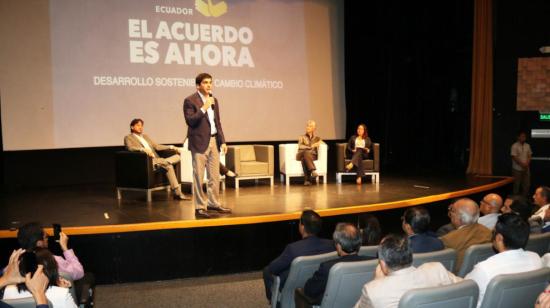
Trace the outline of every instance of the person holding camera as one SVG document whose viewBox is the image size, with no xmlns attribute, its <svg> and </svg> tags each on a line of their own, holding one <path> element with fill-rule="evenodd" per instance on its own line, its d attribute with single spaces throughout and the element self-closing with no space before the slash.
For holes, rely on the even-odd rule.
<svg viewBox="0 0 550 308">
<path fill-rule="evenodd" d="M 69 237 L 64 233 L 60 231 L 59 236 L 59 244 L 63 252 L 63 256 L 54 255 L 55 261 L 57 262 L 59 271 L 68 275 L 75 281 L 81 279 L 84 275 L 84 270 L 82 265 L 72 249 L 69 249 L 68 244 Z M 34 222 L 23 225 L 23 226 L 18 229 L 17 239 L 21 247 L 22 248 L 29 252 L 33 251 L 37 248 L 48 248 L 48 235 L 38 223 Z"/>
<path fill-rule="evenodd" d="M 37 265 L 37 270 L 33 273 L 26 273 L 24 276 L 20 274 L 20 258 L 25 251 L 24 249 L 19 249 L 13 251 L 10 257 L 8 265 L 5 269 L 3 274 L 0 278 L 0 298 L 4 298 L 4 291 L 7 286 L 21 283 L 25 283 L 27 289 L 32 295 L 36 303 L 36 308 L 45 308 L 49 307 L 47 298 L 45 292 L 48 287 L 49 281 L 48 277 L 44 274 L 42 265 Z M 2 307 L 3 302 L 0 300 L 0 307 Z"/>
<path fill-rule="evenodd" d="M 44 304 L 50 301 L 54 307 L 77 308 L 76 303 L 69 290 L 71 283 L 59 275 L 58 267 L 53 255 L 48 249 L 39 247 L 32 251 L 22 252 L 18 257 L 18 272 L 21 277 L 27 277 L 17 284 L 10 284 L 4 289 L 3 299 L 18 299 L 31 297 L 35 298 L 37 304 Z M 38 288 L 33 288 L 32 284 L 27 284 L 25 279 L 32 280 L 32 276 L 36 275 L 40 276 L 42 272 L 46 277 L 46 282 L 41 278 L 43 284 L 39 285 Z M 14 260 L 10 259 L 12 266 Z"/>
</svg>

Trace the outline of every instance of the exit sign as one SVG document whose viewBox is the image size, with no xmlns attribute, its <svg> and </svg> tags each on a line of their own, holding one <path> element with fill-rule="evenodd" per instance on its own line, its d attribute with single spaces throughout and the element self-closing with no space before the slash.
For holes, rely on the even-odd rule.
<svg viewBox="0 0 550 308">
<path fill-rule="evenodd" d="M 542 121 L 550 121 L 550 113 L 541 113 L 539 116 L 539 120 Z"/>
</svg>

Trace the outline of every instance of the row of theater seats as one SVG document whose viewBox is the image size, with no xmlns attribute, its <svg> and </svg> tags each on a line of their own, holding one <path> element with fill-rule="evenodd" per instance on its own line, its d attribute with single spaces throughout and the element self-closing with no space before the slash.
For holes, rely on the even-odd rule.
<svg viewBox="0 0 550 308">
<path fill-rule="evenodd" d="M 151 192 L 155 190 L 170 189 L 162 169 L 154 170 L 152 159 L 142 152 L 121 151 L 116 153 L 116 183 L 118 196 L 120 200 L 120 190 L 139 190 L 147 192 L 147 200 L 151 201 Z M 228 154 L 221 157 L 221 162 L 226 164 L 228 168 L 238 174 L 235 180 L 235 187 L 239 189 L 239 181 L 254 179 L 270 179 L 270 184 L 273 185 L 274 167 L 274 147 L 270 145 L 233 145 L 228 147 Z M 279 169 L 281 177 L 281 181 L 290 184 L 290 177 L 304 177 L 301 163 L 295 159 L 298 148 L 298 143 L 279 144 Z M 375 183 L 379 183 L 380 157 L 380 147 L 379 143 L 374 143 L 371 157 L 363 161 L 365 175 L 370 175 Z M 185 143 L 181 153 L 182 161 L 181 166 L 175 166 L 177 176 L 184 182 L 193 182 L 192 171 L 192 161 L 191 154 L 187 149 Z M 317 167 L 316 171 L 326 184 L 327 180 L 328 147 L 325 143 L 319 148 L 318 159 L 314 162 Z M 339 184 L 343 175 L 356 174 L 345 171 L 345 165 L 350 162 L 345 157 L 346 142 L 337 145 L 337 168 L 336 179 Z"/>
<path fill-rule="evenodd" d="M 539 294 L 547 286 L 550 275 L 550 268 L 544 268 L 536 271 L 517 274 L 501 275 L 491 281 L 488 287 L 481 307 L 527 307 L 529 302 L 533 303 Z M 361 295 L 362 288 L 368 281 L 373 280 L 378 260 L 354 262 L 344 262 L 338 263 L 331 268 L 327 285 L 321 305 L 322 308 L 353 307 Z M 412 290 L 407 292 L 400 302 L 400 307 L 443 307 L 450 308 L 457 307 L 476 307 L 479 292 L 477 284 L 469 279 L 456 284 L 434 288 Z M 299 257 L 293 260 L 288 277 L 282 290 L 279 290 L 280 284 L 280 278 L 275 275 L 272 290 L 272 308 L 295 308 L 294 296 L 295 292 L 301 292 L 305 283 L 319 267 L 321 263 L 338 257 L 335 251 L 325 254 Z M 465 277 L 467 273 L 471 272 L 475 265 L 495 254 L 491 243 L 473 245 L 466 250 L 462 267 L 455 273 L 461 277 Z M 413 266 L 417 267 L 424 263 L 431 262 L 440 262 L 448 271 L 454 271 L 457 253 L 454 249 L 448 248 L 437 252 L 413 254 Z M 530 235 L 528 243 L 525 249 L 536 252 L 541 256 L 550 251 L 550 233 Z M 362 246 L 358 255 L 377 257 L 378 246 Z"/>
</svg>

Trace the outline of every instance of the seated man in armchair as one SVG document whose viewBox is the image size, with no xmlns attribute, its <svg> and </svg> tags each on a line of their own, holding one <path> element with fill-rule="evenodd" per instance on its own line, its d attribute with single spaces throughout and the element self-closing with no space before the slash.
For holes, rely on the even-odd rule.
<svg viewBox="0 0 550 308">
<path fill-rule="evenodd" d="M 174 198 L 180 200 L 190 200 L 191 198 L 184 195 L 182 191 L 174 170 L 173 165 L 178 163 L 180 160 L 180 155 L 175 154 L 167 158 L 163 158 L 158 155 L 157 151 L 172 150 L 177 150 L 176 146 L 170 145 L 168 146 L 155 143 L 145 134 L 143 134 L 143 129 L 144 121 L 141 119 L 133 119 L 130 124 L 130 128 L 131 134 L 125 136 L 124 141 L 127 150 L 135 152 L 144 152 L 153 159 L 153 164 L 155 169 L 160 168 L 164 169 L 172 190 Z"/>
</svg>

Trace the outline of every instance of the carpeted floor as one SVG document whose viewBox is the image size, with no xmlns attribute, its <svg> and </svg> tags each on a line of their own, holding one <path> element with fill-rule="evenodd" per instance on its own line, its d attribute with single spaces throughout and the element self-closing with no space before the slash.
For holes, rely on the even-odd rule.
<svg viewBox="0 0 550 308">
<path fill-rule="evenodd" d="M 265 295 L 261 271 L 241 274 L 183 279 L 164 281 L 107 285 L 96 286 L 95 307 L 101 308 L 108 307 L 233 307 L 260 307 L 267 308 L 268 304 Z"/>
</svg>

